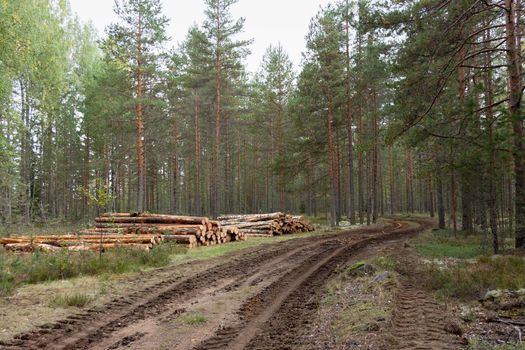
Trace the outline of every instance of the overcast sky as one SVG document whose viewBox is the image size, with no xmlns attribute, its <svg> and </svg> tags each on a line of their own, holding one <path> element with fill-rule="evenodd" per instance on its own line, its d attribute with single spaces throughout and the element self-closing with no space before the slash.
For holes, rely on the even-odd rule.
<svg viewBox="0 0 525 350">
<path fill-rule="evenodd" d="M 271 44 L 276 44 L 280 42 L 287 51 L 293 61 L 296 71 L 301 61 L 301 53 L 305 47 L 305 38 L 311 18 L 317 13 L 319 8 L 332 0 L 240 0 L 232 9 L 234 17 L 246 17 L 244 39 L 254 39 L 251 49 L 252 53 L 247 61 L 248 67 L 251 72 L 258 70 L 263 55 L 267 47 Z M 170 18 L 170 26 L 168 31 L 172 41 L 173 45 L 183 40 L 189 27 L 194 23 L 202 24 L 204 17 L 204 0 L 162 0 L 164 13 Z M 72 10 L 85 22 L 91 21 L 99 31 L 99 35 L 103 35 L 105 27 L 116 19 L 113 10 L 114 0 L 70 0 Z"/>
</svg>

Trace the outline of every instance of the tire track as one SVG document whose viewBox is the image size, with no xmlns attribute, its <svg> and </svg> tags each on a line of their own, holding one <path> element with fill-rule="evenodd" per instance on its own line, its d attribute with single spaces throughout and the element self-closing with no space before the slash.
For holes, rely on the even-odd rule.
<svg viewBox="0 0 525 350">
<path fill-rule="evenodd" d="M 224 349 L 235 350 L 248 349 L 252 350 L 273 349 L 288 349 L 301 348 L 301 334 L 308 324 L 317 307 L 315 299 L 316 294 L 339 266 L 344 264 L 360 249 L 370 244 L 417 233 L 430 225 L 426 221 L 415 221 L 418 227 L 410 227 L 408 223 L 396 224 L 384 229 L 380 234 L 369 237 L 353 242 L 347 242 L 335 240 L 325 243 L 325 250 L 309 259 L 307 263 L 294 269 L 255 296 L 247 300 L 238 312 L 239 318 L 238 322 L 218 330 L 215 335 L 195 347 L 195 350 L 205 350 Z"/>
<path fill-rule="evenodd" d="M 446 332 L 445 327 L 446 321 L 444 312 L 439 304 L 420 289 L 410 284 L 405 283 L 398 294 L 396 302 L 396 307 L 394 311 L 390 341 L 393 349 L 401 350 L 416 349 L 441 350 L 452 350 L 460 348 L 463 345 L 459 337 Z"/>
<path fill-rule="evenodd" d="M 256 283 L 259 278 L 253 277 L 259 273 L 267 273 L 268 268 L 288 259 L 300 256 L 304 258 L 304 250 L 309 252 L 317 260 L 317 246 L 322 248 L 326 245 L 341 245 L 341 239 L 358 240 L 365 236 L 378 231 L 377 227 L 344 232 L 338 235 L 319 236 L 293 240 L 281 243 L 273 244 L 258 248 L 246 253 L 232 255 L 228 261 L 217 265 L 186 278 L 169 278 L 160 282 L 124 297 L 118 298 L 98 309 L 91 309 L 69 317 L 53 324 L 43 326 L 31 332 L 20 334 L 9 342 L 0 343 L 0 349 L 89 349 L 93 347 L 104 339 L 111 338 L 113 334 L 129 325 L 148 318 L 154 318 L 166 311 L 167 305 L 175 305 L 184 298 L 195 297 L 199 292 L 211 286 L 220 284 L 221 280 L 236 278 L 230 288 L 236 288 L 244 282 Z M 117 339 L 113 344 L 128 344 L 131 339 Z M 396 225 L 390 224 L 384 230 L 393 230 Z"/>
</svg>

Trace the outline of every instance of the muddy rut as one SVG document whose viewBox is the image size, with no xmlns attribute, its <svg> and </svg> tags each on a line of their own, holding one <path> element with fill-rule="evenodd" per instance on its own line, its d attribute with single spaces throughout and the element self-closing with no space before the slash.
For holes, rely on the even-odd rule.
<svg viewBox="0 0 525 350">
<path fill-rule="evenodd" d="M 296 239 L 280 243 L 263 245 L 219 259 L 212 267 L 196 262 L 190 262 L 193 271 L 191 275 L 167 278 L 124 297 L 116 299 L 101 308 L 87 310 L 52 324 L 48 324 L 27 333 L 20 334 L 10 341 L 0 343 L 0 349 L 198 349 L 300 349 L 301 333 L 306 327 L 316 307 L 314 296 L 338 267 L 346 264 L 357 251 L 368 245 L 416 233 L 430 226 L 426 220 L 406 221 L 389 220 L 386 225 L 328 235 Z M 177 328 L 172 322 L 199 303 L 204 305 L 219 304 L 225 300 L 223 308 L 224 317 L 216 317 L 207 321 L 207 327 L 199 328 L 191 334 L 177 332 Z M 173 267 L 174 274 L 179 268 Z"/>
</svg>

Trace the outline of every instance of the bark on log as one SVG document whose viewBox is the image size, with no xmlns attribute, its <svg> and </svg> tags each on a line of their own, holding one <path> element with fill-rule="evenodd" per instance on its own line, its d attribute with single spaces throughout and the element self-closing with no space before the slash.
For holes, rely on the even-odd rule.
<svg viewBox="0 0 525 350">
<path fill-rule="evenodd" d="M 178 216 L 170 216 L 167 215 L 163 216 L 150 216 L 128 217 L 97 217 L 95 220 L 96 223 L 114 223 L 118 224 L 123 223 L 129 224 L 130 223 L 142 224 L 151 223 L 156 224 L 154 223 L 177 224 L 193 224 L 206 225 L 207 219 L 200 217 Z"/>
</svg>

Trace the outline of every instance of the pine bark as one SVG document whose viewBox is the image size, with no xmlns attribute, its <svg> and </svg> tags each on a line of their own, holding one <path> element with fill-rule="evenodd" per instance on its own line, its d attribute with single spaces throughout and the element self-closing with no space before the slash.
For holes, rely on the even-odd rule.
<svg viewBox="0 0 525 350">
<path fill-rule="evenodd" d="M 516 248 L 525 248 L 525 148 L 523 126 L 523 116 L 521 110 L 520 111 L 523 86 L 521 79 L 521 44 L 518 40 L 519 36 L 519 26 L 517 13 L 522 9 L 518 7 L 518 0 L 505 0 L 506 24 L 506 42 L 509 90 L 509 104 L 508 102 L 509 116 L 512 123 L 514 147 L 513 154 L 515 177 L 515 244 Z"/>
<path fill-rule="evenodd" d="M 347 71 L 346 92 L 347 125 L 348 147 L 348 200 L 348 214 L 349 220 L 352 225 L 356 225 L 355 206 L 355 188 L 354 165 L 354 153 L 353 130 L 353 122 L 354 117 L 353 112 L 353 104 L 351 92 L 351 77 L 350 54 L 350 35 L 349 28 L 350 30 L 349 15 L 349 1 L 346 0 L 346 9 L 347 11 L 345 20 L 346 38 L 345 42 L 346 46 L 346 67 Z"/>
<path fill-rule="evenodd" d="M 143 133 L 143 107 L 142 103 L 143 89 L 143 75 L 142 68 L 143 64 L 142 39 L 143 31 L 141 18 L 141 14 L 139 12 L 139 26 L 137 32 L 137 69 L 136 73 L 137 85 L 137 95 L 135 107 L 137 118 L 137 151 L 138 173 L 137 209 L 140 212 L 144 211 L 145 187 L 145 165 L 144 156 Z"/>
</svg>

